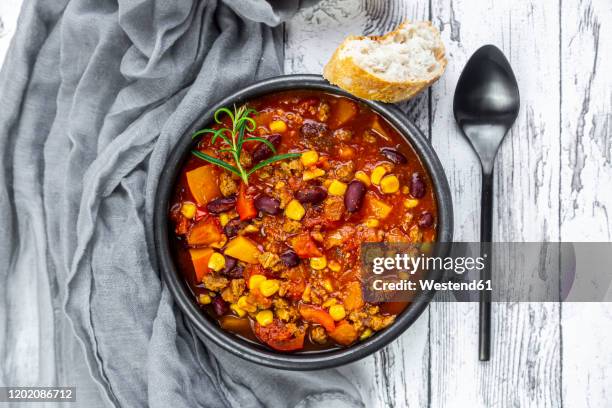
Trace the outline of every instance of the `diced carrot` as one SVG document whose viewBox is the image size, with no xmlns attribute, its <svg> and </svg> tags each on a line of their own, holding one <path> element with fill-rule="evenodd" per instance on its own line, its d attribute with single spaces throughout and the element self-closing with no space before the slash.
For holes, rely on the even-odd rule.
<svg viewBox="0 0 612 408">
<path fill-rule="evenodd" d="M 208 262 L 214 250 L 210 248 L 205 248 L 201 249 L 190 249 L 189 251 L 193 265 L 196 277 L 196 282 L 201 282 L 205 275 L 209 273 Z"/>
<path fill-rule="evenodd" d="M 255 243 L 251 240 L 243 236 L 239 235 L 233 239 L 227 244 L 224 254 L 240 260 L 247 263 L 254 264 L 259 263 L 259 259 L 260 251 Z"/>
<path fill-rule="evenodd" d="M 203 206 L 213 199 L 219 197 L 221 193 L 219 188 L 218 175 L 217 169 L 212 165 L 204 165 L 193 170 L 186 172 L 187 183 L 191 193 L 198 204 Z"/>
<path fill-rule="evenodd" d="M 218 220 L 214 217 L 207 215 L 193 226 L 187 235 L 187 243 L 191 246 L 205 246 L 219 242 L 222 240 L 222 231 Z"/>
<path fill-rule="evenodd" d="M 243 183 L 241 183 L 239 192 L 237 200 L 236 208 L 241 221 L 249 220 L 257 216 L 257 211 L 255 207 L 254 199 L 248 196 L 246 189 L 246 185 Z"/>
<path fill-rule="evenodd" d="M 358 108 L 356 104 L 350 100 L 344 99 L 339 99 L 335 105 L 333 110 L 333 114 L 330 120 L 331 124 L 333 128 L 337 128 L 342 126 L 356 116 L 358 112 Z"/>
<path fill-rule="evenodd" d="M 311 323 L 319 324 L 324 327 L 326 331 L 331 332 L 335 329 L 335 323 L 333 319 L 326 310 L 320 307 L 311 305 L 304 304 L 300 304 L 299 309 L 300 314 L 303 319 Z"/>
<path fill-rule="evenodd" d="M 345 295 L 344 300 L 344 306 L 347 311 L 351 311 L 360 309 L 364 304 L 362 289 L 360 283 L 356 281 L 353 281 L 346 285 L 344 292 Z"/>
<path fill-rule="evenodd" d="M 337 343 L 341 345 L 347 346 L 351 344 L 357 340 L 358 334 L 357 330 L 346 320 L 342 320 L 341 322 L 337 324 L 335 329 L 329 333 L 330 337 Z"/>
<path fill-rule="evenodd" d="M 316 244 L 313 240 L 308 233 L 303 233 L 294 237 L 291 241 L 292 246 L 295 251 L 300 258 L 305 258 L 322 257 L 323 253 L 319 250 Z"/>
</svg>

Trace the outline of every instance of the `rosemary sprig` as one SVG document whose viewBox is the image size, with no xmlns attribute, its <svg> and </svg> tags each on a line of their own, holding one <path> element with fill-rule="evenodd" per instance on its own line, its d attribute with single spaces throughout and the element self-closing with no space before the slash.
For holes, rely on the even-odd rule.
<svg viewBox="0 0 612 408">
<path fill-rule="evenodd" d="M 276 150 L 273 144 L 269 141 L 262 137 L 250 136 L 246 133 L 255 131 L 256 127 L 256 121 L 250 116 L 257 114 L 257 111 L 244 105 L 238 108 L 235 107 L 233 112 L 227 108 L 221 108 L 216 111 L 214 115 L 214 121 L 218 124 L 222 125 L 221 115 L 227 115 L 230 119 L 232 124 L 231 129 L 224 127 L 217 129 L 208 128 L 199 131 L 193 134 L 192 138 L 199 137 L 205 135 L 211 135 L 211 144 L 213 145 L 221 138 L 223 148 L 219 150 L 220 153 L 229 152 L 234 159 L 235 165 L 233 165 L 224 161 L 197 150 L 193 150 L 192 154 L 201 159 L 238 175 L 247 186 L 249 176 L 258 170 L 272 163 L 287 159 L 300 157 L 300 153 L 288 153 L 274 156 L 262 161 L 258 163 L 250 169 L 245 169 L 240 161 L 243 145 L 248 142 L 257 142 L 266 144 L 275 155 Z"/>
</svg>

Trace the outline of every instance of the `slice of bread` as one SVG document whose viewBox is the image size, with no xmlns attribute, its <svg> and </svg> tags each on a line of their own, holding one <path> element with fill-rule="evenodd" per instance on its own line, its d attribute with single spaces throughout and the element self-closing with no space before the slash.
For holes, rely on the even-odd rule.
<svg viewBox="0 0 612 408">
<path fill-rule="evenodd" d="M 404 22 L 397 29 L 382 36 L 350 36 L 339 46 L 325 67 L 323 75 L 327 80 L 354 95 L 366 99 L 387 102 L 396 102 L 409 99 L 436 81 L 443 73 L 447 63 L 444 46 L 437 28 L 428 22 Z"/>
</svg>

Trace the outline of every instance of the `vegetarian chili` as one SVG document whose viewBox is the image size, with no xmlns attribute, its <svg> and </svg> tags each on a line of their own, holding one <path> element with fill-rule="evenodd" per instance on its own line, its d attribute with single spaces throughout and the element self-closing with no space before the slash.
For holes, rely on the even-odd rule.
<svg viewBox="0 0 612 408">
<path fill-rule="evenodd" d="M 360 244 L 366 242 L 433 242 L 436 238 L 437 208 L 429 176 L 415 152 L 390 124 L 367 106 L 347 98 L 315 91 L 293 91 L 266 95 L 240 107 L 229 107 L 219 112 L 212 127 L 197 134 L 194 154 L 187 159 L 177 181 L 169 212 L 175 260 L 199 303 L 224 329 L 283 352 L 345 346 L 361 341 L 392 324 L 407 303 L 367 303 L 363 297 L 360 266 Z"/>
</svg>

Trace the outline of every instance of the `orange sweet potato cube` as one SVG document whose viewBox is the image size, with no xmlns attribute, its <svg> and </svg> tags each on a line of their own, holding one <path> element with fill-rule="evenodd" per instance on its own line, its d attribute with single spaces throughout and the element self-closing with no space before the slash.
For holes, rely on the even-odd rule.
<svg viewBox="0 0 612 408">
<path fill-rule="evenodd" d="M 202 249 L 191 249 L 189 250 L 195 273 L 197 282 L 201 282 L 205 275 L 209 273 L 208 262 L 214 250 L 210 248 L 204 248 Z"/>
<path fill-rule="evenodd" d="M 220 196 L 221 192 L 219 188 L 218 169 L 212 165 L 205 165 L 186 172 L 187 183 L 191 193 L 196 201 L 200 205 L 205 205 L 210 201 Z"/>
</svg>

